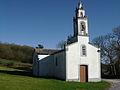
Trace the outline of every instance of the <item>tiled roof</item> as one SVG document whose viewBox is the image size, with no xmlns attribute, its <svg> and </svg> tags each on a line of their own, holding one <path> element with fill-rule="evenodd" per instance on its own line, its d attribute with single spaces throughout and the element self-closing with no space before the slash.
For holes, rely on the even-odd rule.
<svg viewBox="0 0 120 90">
<path fill-rule="evenodd" d="M 35 48 L 35 52 L 39 53 L 37 54 L 45 55 L 49 55 L 59 52 L 64 50 L 52 49 L 47 49 Z"/>
</svg>

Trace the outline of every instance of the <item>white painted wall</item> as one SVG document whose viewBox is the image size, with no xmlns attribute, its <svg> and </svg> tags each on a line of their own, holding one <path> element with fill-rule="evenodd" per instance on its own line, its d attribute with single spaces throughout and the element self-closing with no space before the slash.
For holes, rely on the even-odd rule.
<svg viewBox="0 0 120 90">
<path fill-rule="evenodd" d="M 41 60 L 49 56 L 50 55 L 38 55 L 38 59 Z"/>
<path fill-rule="evenodd" d="M 65 81 L 66 77 L 66 55 L 65 51 L 58 53 L 54 55 L 54 61 L 56 64 L 56 56 L 58 60 L 58 62 L 57 60 L 58 64 L 57 67 L 54 63 L 55 68 L 54 69 L 54 73 L 55 77 L 62 79 L 64 79 Z"/>
<path fill-rule="evenodd" d="M 71 44 L 67 46 L 66 47 L 66 80 L 69 81 L 79 80 L 78 75 L 79 74 L 78 71 L 78 64 L 80 64 L 79 57 L 79 52 L 78 54 L 79 50 L 78 47 L 78 43 L 75 43 Z"/>
<path fill-rule="evenodd" d="M 38 55 L 38 59 L 37 60 L 35 65 L 34 63 L 34 72 L 35 74 L 34 75 L 46 77 L 55 77 L 61 79 L 65 79 L 66 77 L 66 59 L 65 61 L 66 57 L 65 59 L 66 54 L 65 56 L 65 51 L 64 51 L 57 53 L 53 55 L 48 56 L 50 55 Z M 56 67 L 56 57 L 57 59 L 57 63 L 58 63 Z"/>
<path fill-rule="evenodd" d="M 81 15 L 81 11 L 83 14 L 83 18 L 85 15 L 85 10 L 80 10 L 79 8 L 78 13 L 78 17 L 82 17 Z"/>
<path fill-rule="evenodd" d="M 88 45 L 88 55 L 89 61 L 88 59 L 89 67 L 89 73 L 88 71 L 89 75 L 88 73 L 89 77 L 89 81 L 100 81 L 101 79 L 101 67 L 100 63 L 101 65 L 100 60 L 100 53 L 96 51 L 101 50 L 99 48 L 95 48 L 95 47 L 89 44 Z"/>
<path fill-rule="evenodd" d="M 71 44 L 67 46 L 66 47 L 67 51 L 66 52 L 66 63 L 67 61 L 66 65 L 67 63 L 66 67 L 67 69 L 66 78 L 67 76 L 66 80 L 71 81 L 80 81 L 80 65 L 88 65 L 88 80 L 91 81 L 99 81 L 101 80 L 101 76 L 100 72 L 101 74 L 100 65 L 100 54 L 96 51 L 98 51 L 98 48 L 95 47 L 89 44 L 88 45 L 89 39 L 89 37 L 85 36 L 78 36 L 78 42 Z M 82 45 L 86 45 L 87 52 L 87 56 L 82 56 L 81 53 L 81 47 Z"/>
<path fill-rule="evenodd" d="M 38 76 L 38 70 L 39 66 L 38 62 L 48 56 L 50 55 L 39 55 L 35 52 L 34 51 L 33 58 L 33 75 Z"/>
<path fill-rule="evenodd" d="M 53 75 L 54 67 L 53 68 L 54 64 L 54 59 L 53 55 L 51 55 L 49 56 L 44 58 L 38 61 L 38 66 L 39 64 L 38 71 L 39 72 L 38 76 L 51 77 L 55 76 Z"/>
</svg>

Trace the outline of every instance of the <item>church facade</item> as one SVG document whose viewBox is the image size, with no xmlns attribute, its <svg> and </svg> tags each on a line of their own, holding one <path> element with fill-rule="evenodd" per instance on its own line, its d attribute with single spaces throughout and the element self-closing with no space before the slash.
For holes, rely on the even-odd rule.
<svg viewBox="0 0 120 90">
<path fill-rule="evenodd" d="M 96 82 L 101 81 L 101 74 L 100 55 L 100 48 L 91 44 L 89 41 L 88 26 L 88 19 L 87 19 L 85 10 L 83 6 L 82 2 L 80 2 L 76 10 L 76 12 L 75 16 L 73 20 L 74 26 L 74 32 L 73 36 L 69 37 L 66 42 L 63 50 L 57 50 L 45 49 L 35 48 L 35 51 L 33 57 L 33 75 L 37 76 L 46 77 L 52 77 L 61 79 L 66 81 L 70 81 L 87 82 Z"/>
</svg>

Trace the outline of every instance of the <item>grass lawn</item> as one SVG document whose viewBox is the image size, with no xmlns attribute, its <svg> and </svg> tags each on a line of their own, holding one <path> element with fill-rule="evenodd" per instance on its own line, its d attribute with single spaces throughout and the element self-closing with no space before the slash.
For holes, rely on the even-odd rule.
<svg viewBox="0 0 120 90">
<path fill-rule="evenodd" d="M 110 86 L 110 84 L 106 82 L 91 83 L 87 83 L 73 82 L 67 82 L 59 80 L 51 79 L 39 78 L 30 76 L 30 72 L 29 74 L 25 74 L 27 73 L 23 70 L 16 69 L 4 67 L 2 66 L 0 66 L 0 90 L 104 90 L 105 88 Z"/>
<path fill-rule="evenodd" d="M 0 57 L 0 66 L 5 66 L 14 68 L 27 67 L 31 68 L 32 64 L 19 62 L 14 60 L 10 60 L 2 59 Z"/>
<path fill-rule="evenodd" d="M 104 90 L 106 88 L 110 86 L 110 84 L 106 82 L 90 83 L 71 82 L 67 82 L 59 80 L 53 79 L 52 79 L 33 77 L 31 71 L 31 66 L 32 66 L 31 64 L 23 63 L 15 61 L 6 60 L 4 59 L 0 59 L 0 90 Z"/>
</svg>

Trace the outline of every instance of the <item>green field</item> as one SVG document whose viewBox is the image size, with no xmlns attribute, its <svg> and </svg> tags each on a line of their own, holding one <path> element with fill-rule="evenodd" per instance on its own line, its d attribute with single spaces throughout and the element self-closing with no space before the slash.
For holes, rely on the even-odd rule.
<svg viewBox="0 0 120 90">
<path fill-rule="evenodd" d="M 29 63 L 24 63 L 13 60 L 9 60 L 3 59 L 0 58 L 0 66 L 4 66 L 12 68 L 21 68 L 19 67 L 23 68 L 21 67 L 27 67 L 31 68 L 33 66 Z"/>
<path fill-rule="evenodd" d="M 0 90 L 104 90 L 106 88 L 110 86 L 110 84 L 106 82 L 91 83 L 87 83 L 73 82 L 67 82 L 59 80 L 54 79 L 50 79 L 37 77 L 33 77 L 31 71 L 30 71 L 26 69 L 22 70 L 22 69 L 9 68 L 4 66 L 0 66 Z"/>
</svg>

